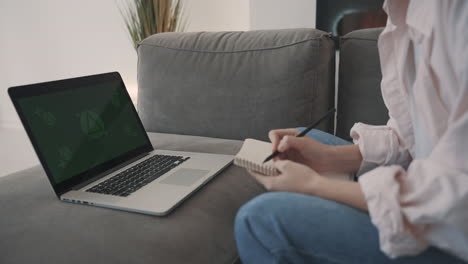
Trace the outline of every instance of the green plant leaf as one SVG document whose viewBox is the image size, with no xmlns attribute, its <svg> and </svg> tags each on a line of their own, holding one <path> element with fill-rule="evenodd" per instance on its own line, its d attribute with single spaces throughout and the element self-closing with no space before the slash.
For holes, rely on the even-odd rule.
<svg viewBox="0 0 468 264">
<path fill-rule="evenodd" d="M 142 40 L 154 34 L 165 32 L 184 31 L 187 24 L 186 20 L 182 21 L 181 17 L 183 16 L 184 10 L 181 0 L 133 0 L 132 3 L 127 1 L 125 7 L 120 9 L 121 16 L 122 16 L 127 30 L 133 43 L 135 50 L 137 50 L 138 44 Z"/>
</svg>

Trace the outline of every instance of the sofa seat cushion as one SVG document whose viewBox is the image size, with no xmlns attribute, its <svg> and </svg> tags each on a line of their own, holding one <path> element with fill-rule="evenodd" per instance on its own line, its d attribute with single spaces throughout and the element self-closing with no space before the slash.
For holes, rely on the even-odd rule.
<svg viewBox="0 0 468 264">
<path fill-rule="evenodd" d="M 57 199 L 42 168 L 38 166 L 0 178 L 0 206 L 2 214 L 0 218 L 0 263 L 193 263 L 233 263 L 237 256 L 233 232 L 234 217 L 239 207 L 253 197 L 263 192 L 263 188 L 258 184 L 242 169 L 231 165 L 186 200 L 165 218 L 62 202 Z M 154 148 L 225 154 L 235 154 L 240 148 L 242 141 L 191 136 L 149 133 Z"/>
</svg>

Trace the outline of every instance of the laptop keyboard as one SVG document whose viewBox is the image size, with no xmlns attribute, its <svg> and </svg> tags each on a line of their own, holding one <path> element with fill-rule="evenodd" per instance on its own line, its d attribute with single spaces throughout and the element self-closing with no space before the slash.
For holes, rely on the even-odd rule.
<svg viewBox="0 0 468 264">
<path fill-rule="evenodd" d="M 91 192 L 126 197 L 174 168 L 190 158 L 189 157 L 162 155 L 155 155 L 145 160 L 126 170 L 121 172 L 110 178 L 85 191 Z"/>
</svg>

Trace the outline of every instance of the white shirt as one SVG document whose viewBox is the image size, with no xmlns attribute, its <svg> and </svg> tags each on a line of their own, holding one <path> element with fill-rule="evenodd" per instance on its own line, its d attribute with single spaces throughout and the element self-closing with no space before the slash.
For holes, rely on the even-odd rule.
<svg viewBox="0 0 468 264">
<path fill-rule="evenodd" d="M 381 87 L 384 101 L 389 111 L 390 119 L 386 126 L 373 126 L 357 123 L 351 130 L 351 135 L 360 149 L 363 159 L 359 173 L 359 182 L 366 198 L 372 222 L 379 230 L 380 248 L 390 257 L 417 254 L 432 245 L 468 261 L 468 1 L 461 0 L 429 1 L 387 0 L 383 6 L 389 17 L 386 28 L 380 36 L 378 45 L 383 77 Z"/>
</svg>

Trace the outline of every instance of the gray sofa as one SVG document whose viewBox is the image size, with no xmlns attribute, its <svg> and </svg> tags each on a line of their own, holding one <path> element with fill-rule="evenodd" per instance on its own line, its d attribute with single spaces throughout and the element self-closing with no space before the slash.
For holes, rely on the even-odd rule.
<svg viewBox="0 0 468 264">
<path fill-rule="evenodd" d="M 314 29 L 270 30 L 269 31 L 200 33 L 166 33 L 153 36 L 143 41 L 139 48 L 138 78 L 139 84 L 139 113 L 155 148 L 228 154 L 235 154 L 246 137 L 265 139 L 268 131 L 275 128 L 305 126 L 335 104 L 334 74 L 335 64 L 335 45 L 328 34 Z M 241 205 L 264 190 L 241 169 L 234 166 L 229 167 L 164 218 L 60 202 L 52 191 L 42 168 L 37 166 L 0 179 L 0 263 L 234 263 L 238 261 L 233 234 L 233 224 L 235 213 Z M 353 32 L 342 38 L 339 71 L 338 113 L 336 130 L 338 135 L 347 138 L 352 123 L 359 121 L 375 124 L 384 124 L 388 118 L 380 94 L 379 83 L 381 78 L 376 43 L 380 28 Z M 335 124 L 331 120 L 319 127 L 333 134 Z"/>
</svg>

